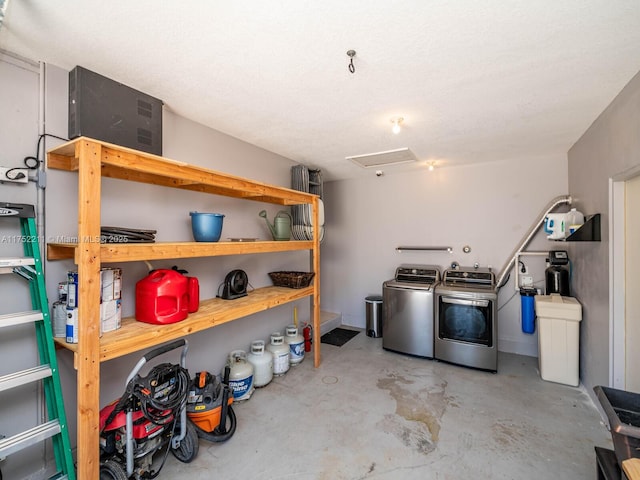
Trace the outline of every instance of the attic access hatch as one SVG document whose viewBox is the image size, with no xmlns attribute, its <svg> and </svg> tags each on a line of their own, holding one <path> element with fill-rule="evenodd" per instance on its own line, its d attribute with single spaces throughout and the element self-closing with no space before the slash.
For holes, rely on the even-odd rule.
<svg viewBox="0 0 640 480">
<path fill-rule="evenodd" d="M 366 168 L 380 167 L 412 162 L 418 161 L 415 155 L 409 148 L 401 148 L 399 149 L 379 152 L 361 155 L 345 157 L 360 166 Z"/>
</svg>

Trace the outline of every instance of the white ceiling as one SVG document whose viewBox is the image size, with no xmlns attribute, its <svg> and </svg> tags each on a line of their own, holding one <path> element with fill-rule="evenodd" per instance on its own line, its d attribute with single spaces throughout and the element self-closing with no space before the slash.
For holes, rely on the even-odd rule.
<svg viewBox="0 0 640 480">
<path fill-rule="evenodd" d="M 163 100 L 168 108 L 176 113 L 309 166 L 322 169 L 325 181 L 374 174 L 344 157 L 408 147 L 416 154 L 421 168 L 432 160 L 440 167 L 478 162 L 555 156 L 564 157 L 567 151 L 640 68 L 640 2 L 636 0 L 438 0 L 322 0 L 170 1 L 155 0 L 13 0 L 8 3 L 0 33 L 0 49 L 69 69 L 80 65 Z M 391 133 L 391 117 L 404 116 L 406 126 L 398 136 Z M 349 49 L 356 50 L 354 74 L 348 72 Z M 406 169 L 406 165 L 385 168 L 385 173 Z"/>
</svg>

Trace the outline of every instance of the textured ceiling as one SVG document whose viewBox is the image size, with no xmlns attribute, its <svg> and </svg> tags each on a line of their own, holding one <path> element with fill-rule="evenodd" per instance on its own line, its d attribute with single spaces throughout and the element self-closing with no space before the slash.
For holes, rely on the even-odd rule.
<svg viewBox="0 0 640 480">
<path fill-rule="evenodd" d="M 563 155 L 640 68 L 640 2 L 634 0 L 435 1 L 347 0 L 216 1 L 100 0 L 11 0 L 0 33 L 0 49 L 69 69 L 80 65 L 163 100 L 168 108 L 176 113 L 309 166 L 322 169 L 326 181 L 375 174 L 374 170 L 362 168 L 344 157 L 408 147 L 420 162 L 384 168 L 387 174 L 435 161 L 438 168 L 478 162 Z M 404 116 L 404 128 L 398 136 L 391 133 L 391 117 Z M 348 71 L 349 49 L 356 50 L 353 74 Z"/>
</svg>

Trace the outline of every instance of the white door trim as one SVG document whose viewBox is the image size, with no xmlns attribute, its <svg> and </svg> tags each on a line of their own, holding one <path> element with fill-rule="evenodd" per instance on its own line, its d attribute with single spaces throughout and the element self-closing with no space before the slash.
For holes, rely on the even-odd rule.
<svg viewBox="0 0 640 480">
<path fill-rule="evenodd" d="M 626 372 L 625 361 L 626 355 L 625 348 L 625 266 L 626 262 L 625 255 L 625 182 L 630 179 L 640 174 L 640 165 L 613 176 L 609 180 L 609 263 L 610 267 L 609 282 L 609 385 L 616 388 L 625 390 L 625 376 Z"/>
<path fill-rule="evenodd" d="M 624 198 L 625 194 L 625 180 L 616 181 L 613 177 L 609 182 L 609 257 L 610 272 L 609 279 L 609 307 L 610 311 L 609 334 L 609 385 L 615 388 L 624 389 L 625 379 L 625 273 L 624 267 L 625 263 L 625 239 L 624 228 L 625 206 Z"/>
</svg>

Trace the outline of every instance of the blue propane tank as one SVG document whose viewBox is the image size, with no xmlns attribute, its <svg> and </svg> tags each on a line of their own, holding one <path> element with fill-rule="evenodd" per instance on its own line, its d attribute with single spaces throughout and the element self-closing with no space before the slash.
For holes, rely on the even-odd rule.
<svg viewBox="0 0 640 480">
<path fill-rule="evenodd" d="M 529 334 L 533 334 L 535 330 L 535 320 L 536 316 L 535 311 L 535 301 L 536 289 L 528 287 L 520 287 L 521 303 L 521 312 L 522 332 Z"/>
</svg>

